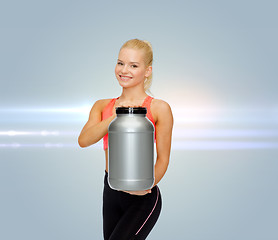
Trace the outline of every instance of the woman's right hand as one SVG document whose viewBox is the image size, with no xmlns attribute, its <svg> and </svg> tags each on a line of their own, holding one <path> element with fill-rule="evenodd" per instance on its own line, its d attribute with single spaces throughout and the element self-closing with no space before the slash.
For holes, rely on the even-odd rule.
<svg viewBox="0 0 278 240">
<path fill-rule="evenodd" d="M 117 99 L 113 108 L 113 115 L 114 113 L 116 114 L 115 108 L 116 109 L 118 107 L 141 107 L 142 105 L 142 100 L 132 101 L 134 102 L 128 101 L 120 101 L 118 98 L 118 101 Z"/>
<path fill-rule="evenodd" d="M 102 112 L 103 108 L 107 105 L 109 101 L 107 100 L 98 100 L 93 106 L 90 112 L 88 121 L 87 122 L 83 128 L 79 136 L 78 141 L 80 147 L 87 147 L 97 142 L 106 135 L 108 131 L 108 127 L 110 123 L 116 116 L 116 113 L 114 108 L 113 111 L 113 115 L 103 120 L 102 119 Z"/>
</svg>

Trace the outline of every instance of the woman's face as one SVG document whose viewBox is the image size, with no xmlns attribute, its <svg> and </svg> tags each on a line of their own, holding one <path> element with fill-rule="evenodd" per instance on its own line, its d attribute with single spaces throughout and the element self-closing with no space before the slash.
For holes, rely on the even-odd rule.
<svg viewBox="0 0 278 240">
<path fill-rule="evenodd" d="M 146 66 L 144 62 L 144 54 L 143 50 L 138 50 L 130 48 L 124 48 L 120 51 L 115 69 L 115 74 L 118 81 L 121 86 L 126 88 L 135 86 L 139 84 L 144 84 L 144 80 L 151 74 L 151 70 L 152 70 L 151 66 L 147 67 Z"/>
</svg>

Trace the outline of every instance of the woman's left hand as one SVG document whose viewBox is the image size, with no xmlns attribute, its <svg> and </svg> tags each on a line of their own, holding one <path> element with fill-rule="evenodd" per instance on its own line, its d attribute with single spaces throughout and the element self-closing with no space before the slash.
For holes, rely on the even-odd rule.
<svg viewBox="0 0 278 240">
<path fill-rule="evenodd" d="M 151 189 L 147 189 L 149 190 L 135 191 L 122 191 L 124 192 L 132 195 L 136 195 L 141 196 L 145 195 L 149 193 L 151 193 Z"/>
</svg>

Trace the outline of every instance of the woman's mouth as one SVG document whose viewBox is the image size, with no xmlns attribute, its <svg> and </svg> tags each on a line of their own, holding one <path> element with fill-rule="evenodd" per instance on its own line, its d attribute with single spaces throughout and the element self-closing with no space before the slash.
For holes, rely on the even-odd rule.
<svg viewBox="0 0 278 240">
<path fill-rule="evenodd" d="M 119 75 L 120 79 L 123 81 L 127 81 L 131 79 L 132 79 L 132 77 L 121 75 Z"/>
</svg>

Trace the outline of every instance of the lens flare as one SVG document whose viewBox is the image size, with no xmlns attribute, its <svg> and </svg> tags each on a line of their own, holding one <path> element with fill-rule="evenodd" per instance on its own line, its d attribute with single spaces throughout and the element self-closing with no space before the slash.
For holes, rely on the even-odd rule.
<svg viewBox="0 0 278 240">
<path fill-rule="evenodd" d="M 199 150 L 250 149 L 263 149 L 278 148 L 278 120 L 276 115 L 277 111 L 273 111 L 273 109 L 253 109 L 249 108 L 243 109 L 195 108 L 182 107 L 173 105 L 172 109 L 174 118 L 174 124 L 172 142 L 172 149 L 183 150 Z M 77 140 L 81 130 L 88 119 L 91 107 L 89 106 L 81 106 L 83 107 L 69 108 L 64 107 L 58 108 L 12 108 L 0 109 L 0 120 L 1 124 L 0 133 L 0 148 L 11 148 L 15 149 L 22 148 L 79 148 Z M 102 140 L 91 147 L 102 148 Z"/>
</svg>

